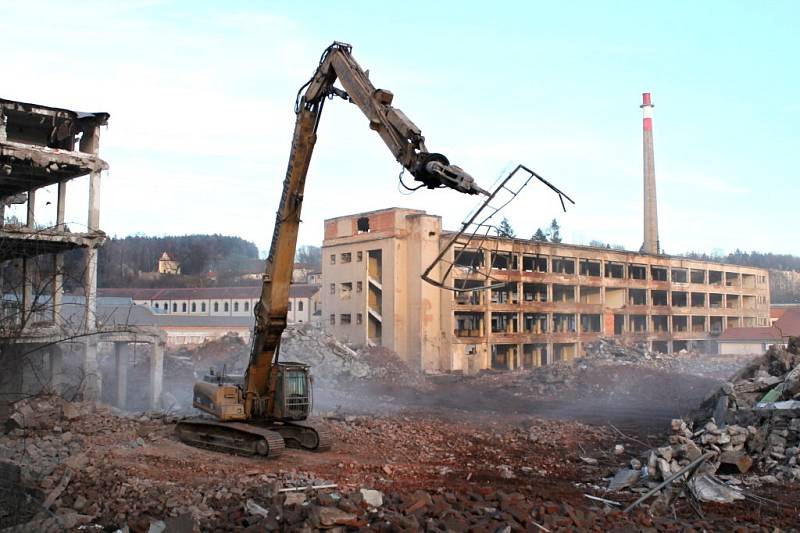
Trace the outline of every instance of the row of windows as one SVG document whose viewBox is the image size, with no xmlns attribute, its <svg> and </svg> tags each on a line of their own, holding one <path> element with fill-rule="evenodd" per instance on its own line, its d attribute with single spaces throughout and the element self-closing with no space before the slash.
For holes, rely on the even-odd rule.
<svg viewBox="0 0 800 533">
<path fill-rule="evenodd" d="M 298 303 L 297 307 L 297 311 L 300 312 L 304 310 L 304 303 L 301 299 Z M 290 301 L 289 300 L 287 309 L 288 311 L 292 311 L 292 301 Z"/>
<path fill-rule="evenodd" d="M 163 302 L 163 307 L 158 302 L 154 302 L 154 309 L 163 309 L 169 313 L 169 306 L 168 302 Z M 219 302 L 214 302 L 213 307 L 213 312 L 220 312 L 220 307 Z M 191 302 L 191 312 L 197 312 L 198 307 L 196 302 Z M 187 312 L 188 307 L 186 301 L 181 304 L 181 312 Z M 228 302 L 223 302 L 223 312 L 229 312 L 230 310 Z M 239 302 L 233 302 L 233 312 L 239 312 Z M 243 307 L 243 311 L 247 312 L 250 308 L 250 302 L 244 302 Z M 200 308 L 200 312 L 206 312 L 206 303 L 201 301 Z M 172 312 L 178 312 L 178 303 L 172 303 Z"/>
<path fill-rule="evenodd" d="M 497 270 L 565 274 L 607 278 L 664 281 L 679 283 L 734 285 L 754 286 L 756 284 L 766 284 L 768 278 L 764 275 L 746 274 L 716 270 L 696 269 L 627 263 L 616 261 L 608 261 L 554 256 L 528 255 L 522 254 L 520 263 L 520 255 L 512 252 L 491 252 L 489 258 L 491 268 Z M 484 251 L 460 250 L 455 253 L 455 262 L 457 266 L 473 269 L 479 269 L 485 267 L 486 257 Z"/>
<path fill-rule="evenodd" d="M 352 323 L 352 315 L 349 313 L 343 313 L 339 315 L 339 325 L 348 325 Z M 329 316 L 329 321 L 330 325 L 336 325 L 336 314 L 332 313 Z M 362 313 L 356 313 L 356 319 L 355 323 L 360 325 L 363 321 L 363 317 Z"/>
<path fill-rule="evenodd" d="M 352 252 L 344 252 L 340 254 L 340 263 L 344 264 L 352 262 Z M 363 251 L 356 251 L 356 262 L 361 262 L 363 259 Z M 330 264 L 332 265 L 336 264 L 337 254 L 330 254 Z"/>
</svg>

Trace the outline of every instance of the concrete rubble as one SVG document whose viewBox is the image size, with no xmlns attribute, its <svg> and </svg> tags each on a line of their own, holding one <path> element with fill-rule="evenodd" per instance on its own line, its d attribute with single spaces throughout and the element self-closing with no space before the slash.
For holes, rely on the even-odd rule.
<svg viewBox="0 0 800 533">
<path fill-rule="evenodd" d="M 668 442 L 647 452 L 640 460 L 634 459 L 611 479 L 608 487 L 611 492 L 634 486 L 633 490 L 642 491 L 684 469 L 692 462 L 707 454 L 708 458 L 695 470 L 688 471 L 674 482 L 680 484 L 688 481 L 687 486 L 698 500 L 727 503 L 745 498 L 742 486 L 800 481 L 800 408 L 800 358 L 797 340 L 792 338 L 787 349 L 773 346 L 762 356 L 740 370 L 721 386 L 713 391 L 699 406 L 683 419 L 672 419 Z"/>
</svg>

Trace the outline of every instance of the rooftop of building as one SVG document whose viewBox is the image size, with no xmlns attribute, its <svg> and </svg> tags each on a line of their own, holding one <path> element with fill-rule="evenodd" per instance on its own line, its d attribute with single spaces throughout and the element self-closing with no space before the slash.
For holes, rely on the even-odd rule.
<svg viewBox="0 0 800 533">
<path fill-rule="evenodd" d="M 183 288 L 100 288 L 96 290 L 99 297 L 128 297 L 135 301 L 148 300 L 194 300 L 217 299 L 255 299 L 260 298 L 262 287 L 258 286 L 227 287 Z M 290 284 L 289 294 L 291 298 L 310 298 L 321 289 L 318 284 Z"/>
</svg>

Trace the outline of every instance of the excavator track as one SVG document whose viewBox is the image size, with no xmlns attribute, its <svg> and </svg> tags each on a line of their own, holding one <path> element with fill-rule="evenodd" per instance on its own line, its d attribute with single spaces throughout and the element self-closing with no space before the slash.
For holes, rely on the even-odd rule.
<svg viewBox="0 0 800 533">
<path fill-rule="evenodd" d="M 282 424 L 273 426 L 270 428 L 282 435 L 287 447 L 300 449 L 317 452 L 323 452 L 329 450 L 332 444 L 332 440 L 329 427 L 324 423 L 316 421 L 304 421 L 300 422 L 285 422 Z"/>
<path fill-rule="evenodd" d="M 179 421 L 175 430 L 177 437 L 183 442 L 198 447 L 229 453 L 244 455 L 260 455 L 271 459 L 279 457 L 283 453 L 285 446 L 283 437 L 277 432 L 270 429 L 239 422 L 221 422 L 209 419 L 197 417 Z"/>
</svg>

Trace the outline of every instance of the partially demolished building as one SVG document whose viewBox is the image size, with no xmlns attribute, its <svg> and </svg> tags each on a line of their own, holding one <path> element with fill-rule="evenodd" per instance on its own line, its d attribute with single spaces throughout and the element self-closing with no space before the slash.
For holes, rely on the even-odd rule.
<svg viewBox="0 0 800 533">
<path fill-rule="evenodd" d="M 476 250 L 450 254 L 457 266 L 450 272 L 448 285 L 465 288 L 461 292 L 443 291 L 420 280 L 420 274 L 432 263 L 453 232 L 442 231 L 440 217 L 416 210 L 393 208 L 326 220 L 323 248 L 322 299 L 323 325 L 341 340 L 388 347 L 398 352 L 413 368 L 426 371 L 513 369 L 572 359 L 583 352 L 584 344 L 605 336 L 643 344 L 650 349 L 666 353 L 690 349 L 716 354 L 716 338 L 728 328 L 769 326 L 769 287 L 767 270 L 662 255 L 508 238 L 486 238 L 493 243 L 476 242 Z M 475 264 L 491 267 L 492 277 L 505 283 L 488 290 L 468 290 L 483 284 L 472 268 Z"/>
<path fill-rule="evenodd" d="M 74 386 L 75 394 L 87 399 L 99 399 L 102 389 L 97 353 L 99 342 L 113 343 L 116 354 L 117 378 L 117 404 L 125 404 L 125 377 L 130 343 L 152 343 L 151 403 L 155 404 L 160 396 L 163 364 L 163 338 L 156 329 L 120 326 L 106 327 L 96 314 L 97 254 L 106 237 L 99 224 L 101 172 L 109 167 L 99 155 L 100 129 L 108 122 L 108 113 L 82 113 L 54 107 L 0 99 L 0 274 L 2 278 L 2 322 L 0 326 L 0 358 L 3 398 L 11 401 L 46 389 L 62 392 L 65 387 Z M 77 232 L 67 226 L 65 215 L 68 182 L 88 175 L 88 204 L 86 225 Z M 64 304 L 64 253 L 77 249 L 84 250 L 85 263 L 80 273 L 70 273 L 81 280 L 85 296 L 76 312 L 75 303 Z M 37 220 L 37 192 L 48 186 L 56 187 L 55 211 L 54 224 L 46 225 Z M 25 221 L 6 221 L 5 209 L 12 204 L 26 204 Z"/>
</svg>

